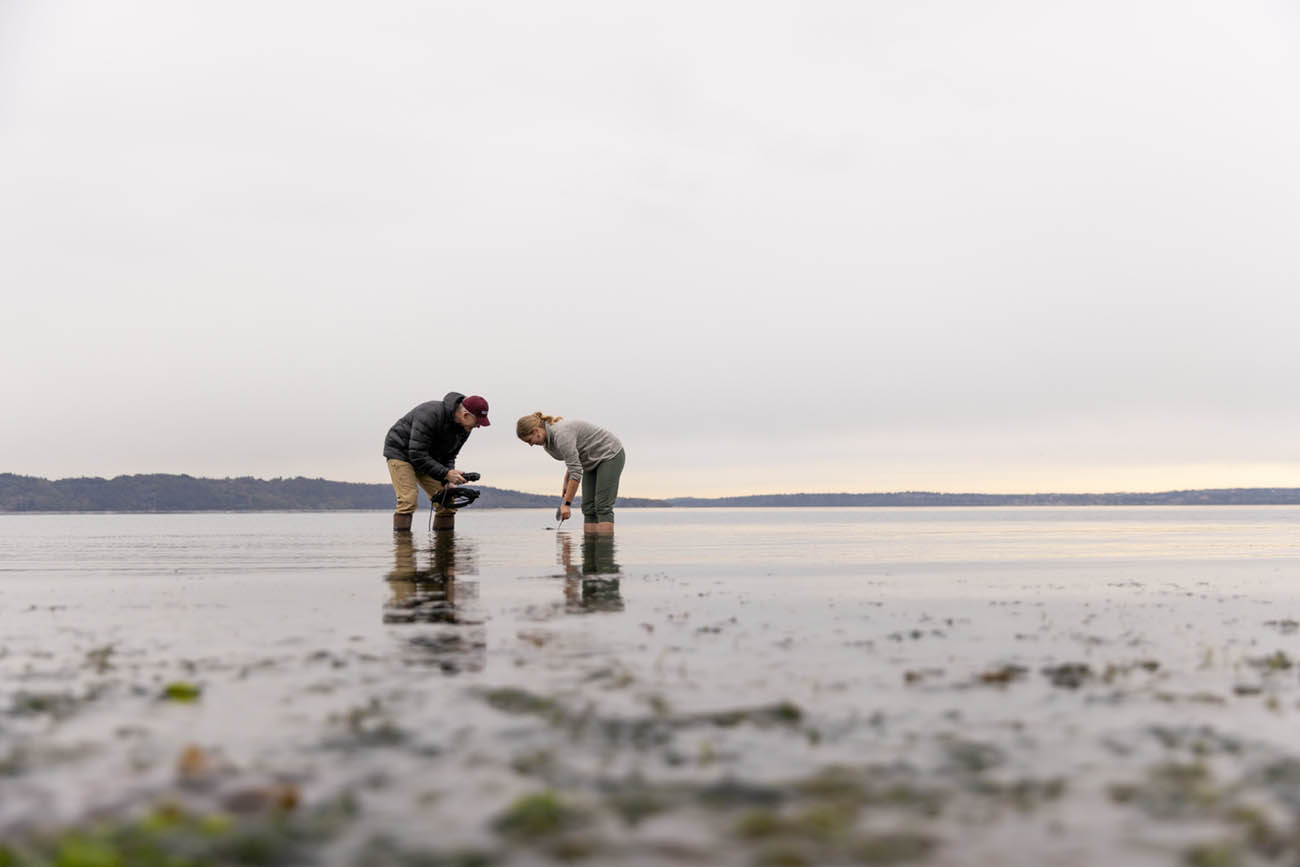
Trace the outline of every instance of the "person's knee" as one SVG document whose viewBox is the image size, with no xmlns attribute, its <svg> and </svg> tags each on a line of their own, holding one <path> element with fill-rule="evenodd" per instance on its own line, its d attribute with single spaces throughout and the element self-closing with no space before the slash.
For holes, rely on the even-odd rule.
<svg viewBox="0 0 1300 867">
<path fill-rule="evenodd" d="M 418 504 L 418 491 L 415 474 L 412 468 L 408 463 L 391 458 L 387 463 L 396 498 L 396 504 L 395 511 L 399 514 L 408 514 L 416 511 Z"/>
<path fill-rule="evenodd" d="M 599 523 L 605 523 L 614 521 L 613 512 L 615 499 L 606 495 L 604 496 L 597 496 L 593 504 L 593 520 Z"/>
<path fill-rule="evenodd" d="M 441 496 L 445 485 L 432 477 L 421 474 L 416 477 L 418 485 L 425 493 L 431 506 L 440 515 L 451 511 L 440 505 Z"/>
<path fill-rule="evenodd" d="M 410 514 L 416 511 L 418 503 L 418 493 L 414 490 L 407 490 L 396 488 L 396 506 L 395 511 L 399 514 Z"/>
</svg>

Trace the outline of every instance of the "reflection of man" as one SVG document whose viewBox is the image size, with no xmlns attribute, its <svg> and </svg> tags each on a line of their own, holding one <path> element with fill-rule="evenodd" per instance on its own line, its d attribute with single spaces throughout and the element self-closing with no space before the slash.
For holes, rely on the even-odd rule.
<svg viewBox="0 0 1300 867">
<path fill-rule="evenodd" d="M 440 401 L 431 401 L 419 404 L 395 423 L 386 434 L 383 453 L 387 461 L 397 500 L 393 521 L 394 531 L 409 531 L 418 503 L 418 489 L 423 487 L 432 502 L 436 502 L 444 487 L 462 484 L 467 480 L 455 467 L 456 457 L 474 428 L 489 426 L 487 400 L 477 395 L 465 396 L 457 392 L 450 392 Z M 439 505 L 435 508 L 434 529 L 449 530 L 454 527 L 454 511 Z"/>
<path fill-rule="evenodd" d="M 409 534 L 397 534 L 395 538 L 395 561 L 393 570 L 388 574 L 387 579 L 391 582 L 399 581 L 408 583 L 417 580 L 417 573 L 413 537 Z"/>
<path fill-rule="evenodd" d="M 458 579 L 457 575 L 476 575 L 474 548 L 464 540 L 457 541 L 454 533 L 435 534 L 433 551 L 429 552 L 432 562 L 421 568 L 417 565 L 417 552 L 410 533 L 396 533 L 394 567 L 386 576 L 391 594 L 383 605 L 383 623 L 396 625 L 394 632 L 403 651 L 403 661 L 412 665 L 436 667 L 446 674 L 453 675 L 463 671 L 481 671 L 485 666 L 487 641 L 481 614 L 476 611 L 477 583 Z"/>
<path fill-rule="evenodd" d="M 410 533 L 397 533 L 395 537 L 395 561 L 393 570 L 387 576 L 392 596 L 384 605 L 383 623 L 439 622 L 455 622 L 455 601 L 454 582 L 449 575 L 444 576 L 433 570 L 418 570 L 413 539 Z M 451 537 L 453 534 L 439 534 L 439 537 Z"/>
<path fill-rule="evenodd" d="M 410 533 L 395 534 L 395 567 L 386 575 L 392 595 L 385 605 L 384 623 L 432 622 L 459 622 L 456 608 L 457 584 L 455 579 L 458 560 L 454 533 L 440 533 L 435 538 L 430 568 L 421 569 L 417 567 L 415 547 Z M 472 548 L 462 552 L 462 571 L 473 575 Z M 473 591 L 472 583 L 467 589 Z"/>
</svg>

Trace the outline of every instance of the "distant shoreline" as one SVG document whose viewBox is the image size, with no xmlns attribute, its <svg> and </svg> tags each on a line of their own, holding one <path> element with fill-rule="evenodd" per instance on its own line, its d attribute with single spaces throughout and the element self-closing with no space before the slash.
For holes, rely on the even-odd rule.
<svg viewBox="0 0 1300 867">
<path fill-rule="evenodd" d="M 250 477 L 215 479 L 169 474 L 119 476 L 111 479 L 89 477 L 54 480 L 0 472 L 0 513 L 167 513 L 392 510 L 393 498 L 391 485 L 341 482 L 300 477 L 263 480 Z M 1069 493 L 1001 494 L 918 492 L 764 494 L 728 497 L 619 498 L 620 508 L 665 507 L 682 508 L 919 507 L 1300 505 L 1300 488 L 1224 488 L 1141 493 L 1073 494 Z M 482 493 L 474 509 L 554 507 L 556 497 L 474 484 Z"/>
<path fill-rule="evenodd" d="M 957 493 L 952 494 L 932 492 L 772 494 L 713 498 L 674 498 L 669 501 L 675 507 L 808 507 L 812 506 L 879 507 L 946 507 L 1070 506 L 1191 505 L 1300 505 L 1300 488 L 1230 488 L 1128 493 L 1124 492 L 1091 494 L 1063 493 L 1010 494 Z"/>
</svg>

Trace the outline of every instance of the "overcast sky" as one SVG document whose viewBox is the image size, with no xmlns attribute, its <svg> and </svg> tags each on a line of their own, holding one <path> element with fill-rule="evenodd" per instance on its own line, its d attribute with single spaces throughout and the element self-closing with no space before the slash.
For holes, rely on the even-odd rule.
<svg viewBox="0 0 1300 867">
<path fill-rule="evenodd" d="M 1300 7 L 1291 0 L 882 0 L 842 2 L 562 2 L 0 0 L 0 470 L 49 477 L 155 472 L 387 482 L 381 450 L 385 430 L 414 404 L 454 390 L 487 396 L 495 425 L 474 434 L 458 462 L 496 486 L 551 492 L 563 466 L 514 439 L 513 419 L 534 409 L 590 420 L 619 434 L 629 454 L 622 493 L 649 496 L 796 491 L 1107 491 L 1300 484 L 1300 111 Z"/>
</svg>

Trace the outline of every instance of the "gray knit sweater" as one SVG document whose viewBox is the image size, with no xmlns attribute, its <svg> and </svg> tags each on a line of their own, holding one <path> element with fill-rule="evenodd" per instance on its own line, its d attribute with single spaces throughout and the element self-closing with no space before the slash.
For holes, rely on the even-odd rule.
<svg viewBox="0 0 1300 867">
<path fill-rule="evenodd" d="M 576 419 L 562 419 L 552 424 L 546 424 L 546 440 L 544 448 L 551 456 L 566 463 L 569 478 L 580 481 L 584 471 L 617 455 L 623 448 L 619 439 L 610 432 L 596 425 Z"/>
</svg>

